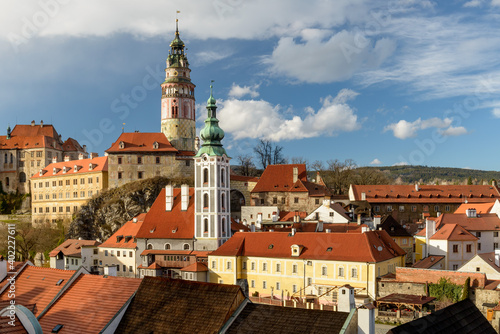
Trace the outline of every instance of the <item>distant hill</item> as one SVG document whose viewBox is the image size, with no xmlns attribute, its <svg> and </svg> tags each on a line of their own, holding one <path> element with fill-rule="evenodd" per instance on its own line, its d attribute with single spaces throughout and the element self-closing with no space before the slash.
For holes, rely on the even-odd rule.
<svg viewBox="0 0 500 334">
<path fill-rule="evenodd" d="M 491 184 L 491 179 L 500 180 L 500 171 L 489 171 L 459 168 L 439 167 L 415 166 L 407 166 L 368 167 L 362 167 L 357 169 L 373 169 L 381 171 L 383 173 L 396 184 L 412 184 L 416 182 L 424 184 L 467 184 L 470 177 L 473 184 L 481 184 L 486 183 Z"/>
</svg>

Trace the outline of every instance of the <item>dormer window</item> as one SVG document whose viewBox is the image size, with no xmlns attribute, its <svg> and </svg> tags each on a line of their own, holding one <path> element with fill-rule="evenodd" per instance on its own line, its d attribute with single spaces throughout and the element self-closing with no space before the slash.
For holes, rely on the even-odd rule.
<svg viewBox="0 0 500 334">
<path fill-rule="evenodd" d="M 67 167 L 65 165 L 63 168 L 63 173 L 64 175 L 67 171 Z"/>
<path fill-rule="evenodd" d="M 159 143 L 155 141 L 153 144 L 153 149 L 158 149 L 159 147 Z"/>
<path fill-rule="evenodd" d="M 57 172 L 57 168 L 54 167 L 53 170 L 53 171 L 54 176 Z"/>
<path fill-rule="evenodd" d="M 43 169 L 40 169 L 39 172 L 39 176 L 43 176 Z"/>
<path fill-rule="evenodd" d="M 89 163 L 89 168 L 87 169 L 92 170 L 93 168 L 93 164 L 91 163 Z"/>
<path fill-rule="evenodd" d="M 73 170 L 75 173 L 78 172 L 78 166 L 76 165 L 75 164 Z"/>
<path fill-rule="evenodd" d="M 125 144 L 122 140 L 119 144 L 119 149 L 124 149 L 125 148 Z"/>
<path fill-rule="evenodd" d="M 294 244 L 295 245 L 291 245 L 291 255 L 292 257 L 296 257 L 300 256 L 301 251 L 303 248 L 303 246 Z"/>
</svg>

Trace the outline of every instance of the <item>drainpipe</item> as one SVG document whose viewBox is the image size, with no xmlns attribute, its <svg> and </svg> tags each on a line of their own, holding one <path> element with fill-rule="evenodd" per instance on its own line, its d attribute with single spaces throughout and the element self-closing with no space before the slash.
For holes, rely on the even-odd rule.
<svg viewBox="0 0 500 334">
<path fill-rule="evenodd" d="M 369 298 L 369 262 L 366 263 L 367 267 L 367 295 Z"/>
</svg>

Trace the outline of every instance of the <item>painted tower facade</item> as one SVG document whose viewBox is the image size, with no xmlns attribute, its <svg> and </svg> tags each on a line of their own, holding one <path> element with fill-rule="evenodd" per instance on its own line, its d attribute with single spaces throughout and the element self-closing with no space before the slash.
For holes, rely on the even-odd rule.
<svg viewBox="0 0 500 334">
<path fill-rule="evenodd" d="M 195 86 L 191 81 L 189 64 L 186 56 L 184 52 L 185 47 L 184 42 L 179 38 L 178 23 L 176 20 L 176 28 L 175 37 L 170 45 L 171 49 L 168 57 L 166 61 L 166 74 L 164 83 L 161 85 L 162 89 L 161 112 L 161 131 L 175 148 L 182 151 L 195 151 L 195 139 L 196 135 L 195 114 L 195 103 L 194 90 Z"/>
<path fill-rule="evenodd" d="M 200 132 L 200 136 L 203 142 L 195 157 L 195 237 L 197 241 L 195 245 L 196 250 L 215 250 L 231 237 L 230 222 L 230 159 L 222 146 L 221 141 L 224 137 L 224 131 L 218 126 L 219 121 L 216 117 L 216 101 L 213 97 L 211 85 L 211 90 L 210 97 L 207 102 L 208 117 L 205 121 L 205 126 Z"/>
</svg>

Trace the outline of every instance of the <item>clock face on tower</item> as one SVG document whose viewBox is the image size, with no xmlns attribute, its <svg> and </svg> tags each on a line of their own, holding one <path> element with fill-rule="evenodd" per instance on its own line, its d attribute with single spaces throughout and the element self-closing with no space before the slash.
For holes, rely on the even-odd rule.
<svg viewBox="0 0 500 334">
<path fill-rule="evenodd" d="M 178 74 L 177 70 L 176 72 L 175 70 L 173 73 L 173 76 L 177 76 Z"/>
</svg>

